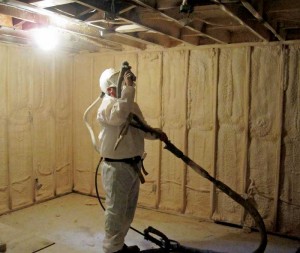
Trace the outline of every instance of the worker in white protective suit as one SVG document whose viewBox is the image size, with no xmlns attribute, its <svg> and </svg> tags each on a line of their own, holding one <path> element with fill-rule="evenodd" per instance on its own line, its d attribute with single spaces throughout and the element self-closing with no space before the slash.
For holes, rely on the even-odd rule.
<svg viewBox="0 0 300 253">
<path fill-rule="evenodd" d="M 128 69 L 124 75 L 124 81 L 120 99 L 116 97 L 116 91 L 118 80 L 119 71 L 111 68 L 105 70 L 101 75 L 99 80 L 101 89 L 105 94 L 97 114 L 97 118 L 102 127 L 99 135 L 100 143 L 100 153 L 104 159 L 101 165 L 102 183 L 106 193 L 105 230 L 105 237 L 103 241 L 103 247 L 104 253 L 122 252 L 131 252 L 124 242 L 127 233 L 133 220 L 137 204 L 140 182 L 143 178 L 141 171 L 142 163 L 141 158 L 144 152 L 144 138 L 155 139 L 157 138 L 136 128 L 129 126 L 127 133 L 119 144 L 117 149 L 114 150 L 115 144 L 119 136 L 121 130 L 128 117 L 129 113 L 134 113 L 142 120 L 144 120 L 142 113 L 138 105 L 134 102 L 135 92 L 135 84 L 132 79 L 133 73 Z M 166 138 L 165 134 L 162 132 L 160 139 Z"/>
</svg>

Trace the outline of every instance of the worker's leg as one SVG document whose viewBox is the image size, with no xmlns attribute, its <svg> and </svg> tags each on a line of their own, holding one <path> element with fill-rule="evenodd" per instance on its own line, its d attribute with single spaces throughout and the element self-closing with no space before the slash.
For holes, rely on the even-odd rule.
<svg viewBox="0 0 300 253">
<path fill-rule="evenodd" d="M 132 186 L 128 196 L 128 203 L 126 213 L 126 223 L 124 227 L 125 231 L 124 232 L 126 235 L 134 218 L 135 213 L 137 205 L 139 193 L 140 183 L 140 179 L 137 177 L 135 181 L 132 182 Z"/>
<path fill-rule="evenodd" d="M 129 206 L 132 211 L 132 204 L 128 205 L 128 198 L 129 200 L 131 190 L 136 187 L 135 184 L 138 179 L 137 175 L 130 165 L 124 163 L 114 162 L 102 162 L 102 180 L 104 189 L 106 192 L 106 196 L 105 227 L 105 237 L 103 241 L 103 249 L 105 253 L 110 253 L 115 252 L 123 248 L 124 243 L 124 239 L 128 231 L 131 221 L 129 223 L 128 218 L 133 219 L 127 216 L 127 209 Z"/>
</svg>

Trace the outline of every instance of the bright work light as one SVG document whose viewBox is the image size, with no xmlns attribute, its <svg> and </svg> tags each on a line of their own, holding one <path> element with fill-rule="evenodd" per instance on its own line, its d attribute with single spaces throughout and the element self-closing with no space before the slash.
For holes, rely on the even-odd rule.
<svg viewBox="0 0 300 253">
<path fill-rule="evenodd" d="M 50 27 L 45 27 L 47 28 L 40 28 L 32 30 L 32 32 L 34 39 L 36 43 L 41 49 L 46 50 L 51 50 L 55 48 L 57 46 L 58 42 L 58 34 L 56 30 L 54 28 Z"/>
</svg>

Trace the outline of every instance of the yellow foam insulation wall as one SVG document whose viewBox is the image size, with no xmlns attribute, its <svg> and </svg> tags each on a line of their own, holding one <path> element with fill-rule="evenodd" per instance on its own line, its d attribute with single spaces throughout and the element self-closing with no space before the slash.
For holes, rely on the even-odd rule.
<svg viewBox="0 0 300 253">
<path fill-rule="evenodd" d="M 0 71 L 0 94 L 1 98 L 0 101 L 0 126 L 1 124 L 0 131 L 0 214 L 8 211 L 10 207 L 9 200 L 10 202 L 9 193 L 9 182 L 8 159 L 8 141 L 7 130 L 8 132 L 7 123 L 8 122 L 7 115 L 7 88 L 6 84 L 7 74 L 7 64 L 1 64 Z M 0 61 L 6 63 L 8 59 L 8 51 L 7 47 L 0 46 Z"/>
<path fill-rule="evenodd" d="M 281 55 L 283 53 L 281 47 L 267 47 L 261 48 L 257 47 L 252 51 L 251 60 L 251 70 L 250 93 L 251 98 L 249 104 L 249 121 L 250 125 L 249 130 L 249 148 L 248 152 L 249 156 L 249 176 L 248 178 L 251 182 L 249 186 L 253 192 L 255 201 L 258 206 L 258 209 L 263 217 L 268 228 L 272 228 L 274 225 L 275 205 L 274 201 L 277 196 L 276 189 L 278 183 L 276 179 L 280 166 L 280 152 L 278 152 L 281 145 L 282 96 L 282 77 L 283 73 L 281 63 L 282 58 Z"/>
<path fill-rule="evenodd" d="M 73 130 L 72 117 L 73 85 L 73 57 L 59 55 L 54 58 L 54 89 L 53 93 L 55 97 L 54 111 L 55 129 L 55 173 L 54 171 L 55 179 L 55 194 L 58 195 L 72 191 L 73 183 L 73 155 L 72 151 L 73 143 L 72 134 Z"/>
<path fill-rule="evenodd" d="M 95 195 L 94 183 L 95 169 L 99 156 L 92 148 L 89 134 L 82 122 L 83 111 L 100 95 L 98 79 L 104 69 L 110 67 L 120 68 L 122 62 L 126 60 L 132 65 L 132 69 L 137 75 L 137 86 L 136 99 L 140 106 L 148 123 L 152 126 L 162 128 L 175 145 L 212 175 L 252 201 L 262 215 L 268 230 L 299 236 L 300 232 L 299 223 L 299 187 L 296 182 L 299 177 L 297 158 L 300 149 L 298 144 L 299 76 L 299 46 L 274 46 L 208 48 L 204 49 L 182 50 L 147 51 L 127 53 L 83 54 L 75 57 L 74 123 L 74 189 L 80 192 Z M 244 209 L 166 150 L 159 141 L 146 141 L 147 156 L 145 166 L 149 173 L 145 184 L 141 186 L 139 205 L 187 215 L 197 218 L 211 219 L 240 225 L 253 226 L 253 220 Z M 100 129 L 95 117 L 99 103 L 88 116 L 97 136 Z M 100 194 L 104 194 L 101 185 L 101 175 L 98 175 Z"/>
<path fill-rule="evenodd" d="M 299 184 L 300 180 L 300 105 L 300 45 L 296 46 L 291 46 L 288 50 L 286 62 L 288 66 L 286 73 L 286 79 L 283 87 L 285 92 L 284 97 L 284 112 L 282 134 L 282 142 L 280 176 L 279 185 L 278 212 L 277 227 L 283 234 L 300 235 L 300 188 Z"/>
<path fill-rule="evenodd" d="M 128 61 L 137 77 L 136 100 L 139 104 L 147 121 L 151 126 L 163 129 L 174 144 L 209 173 L 252 201 L 262 215 L 268 230 L 299 237 L 300 232 L 299 185 L 300 165 L 299 125 L 300 45 L 272 45 L 170 50 L 159 50 L 132 52 L 111 52 L 92 54 L 83 53 L 73 56 L 58 54 L 45 55 L 31 49 L 0 44 L 0 124 L 0 214 L 72 191 L 95 195 L 95 172 L 100 156 L 93 147 L 90 135 L 83 121 L 83 115 L 89 105 L 100 96 L 99 75 L 108 67 L 120 68 L 123 61 Z M 149 173 L 145 184 L 141 186 L 139 205 L 174 213 L 242 225 L 253 226 L 253 221 L 244 209 L 165 149 L 160 141 L 147 141 L 145 166 Z M 95 116 L 100 102 L 88 112 L 87 118 L 97 138 L 100 128 Z M 98 182 L 100 195 L 104 196 L 99 173 Z"/>
<path fill-rule="evenodd" d="M 0 134 L 0 197 L 0 213 L 2 213 L 30 205 L 34 202 L 52 198 L 58 195 L 72 191 L 72 134 L 72 91 L 71 87 L 73 78 L 73 57 L 56 56 L 52 54 L 45 54 L 26 48 L 0 44 L 0 59 L 1 63 L 0 72 L 1 107 L 0 112 L 1 127 Z"/>
<path fill-rule="evenodd" d="M 190 53 L 188 69 L 187 104 L 187 127 L 188 129 L 186 154 L 197 163 L 208 171 L 211 175 L 215 175 L 215 154 L 216 112 L 216 80 L 217 62 L 218 56 L 217 51 L 213 49 L 207 50 L 192 50 Z M 196 217 L 210 217 L 212 210 L 212 186 L 210 182 L 200 176 L 192 170 L 187 169 L 186 174 L 186 185 L 184 190 L 186 195 L 186 208 L 185 213 Z"/>
<path fill-rule="evenodd" d="M 143 73 L 138 75 L 137 101 L 149 125 L 159 128 L 162 126 L 161 117 L 161 88 L 162 54 L 161 52 L 148 53 L 147 51 L 142 53 L 138 54 L 138 64 L 137 73 Z M 145 147 L 147 154 L 144 164 L 148 172 L 147 179 L 140 191 L 140 205 L 154 208 L 158 208 L 159 198 L 158 194 L 160 191 L 160 184 L 159 180 L 160 170 L 160 151 L 161 143 L 158 141 L 146 141 Z M 149 92 L 142 92 L 146 90 Z"/>
<path fill-rule="evenodd" d="M 249 64 L 250 48 L 234 49 L 230 48 L 219 51 L 218 72 L 218 84 L 217 106 L 218 110 L 217 115 L 218 129 L 217 133 L 216 156 L 217 161 L 216 172 L 216 177 L 236 191 L 240 193 L 245 192 L 245 176 L 247 164 L 248 127 L 249 85 Z M 237 224 L 243 222 L 243 210 L 240 205 L 228 197 L 224 193 L 217 190 L 214 199 L 214 207 L 213 218 L 217 220 L 223 220 Z"/>
</svg>

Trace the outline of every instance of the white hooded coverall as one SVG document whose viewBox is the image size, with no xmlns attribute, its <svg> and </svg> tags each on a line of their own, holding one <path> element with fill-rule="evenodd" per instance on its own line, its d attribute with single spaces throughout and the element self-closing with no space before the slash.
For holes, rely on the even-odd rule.
<svg viewBox="0 0 300 253">
<path fill-rule="evenodd" d="M 106 193 L 105 230 L 105 237 L 103 241 L 103 249 L 105 253 L 113 253 L 123 248 L 125 237 L 129 229 L 134 216 L 137 204 L 140 183 L 138 175 L 131 165 L 123 162 L 108 162 L 104 160 L 101 165 L 102 181 L 103 186 Z M 122 91 L 120 99 L 105 95 L 98 110 L 97 118 L 102 127 L 99 137 L 100 141 L 100 152 L 103 158 L 118 159 L 130 158 L 143 155 L 144 151 L 144 144 L 145 132 L 130 126 L 127 133 L 119 144 L 118 148 L 114 151 L 114 147 L 123 125 L 125 123 L 130 112 L 134 113 L 142 120 L 144 120 L 139 106 L 134 102 L 135 88 L 131 86 L 126 86 Z M 156 139 L 150 135 L 148 139 Z"/>
</svg>

